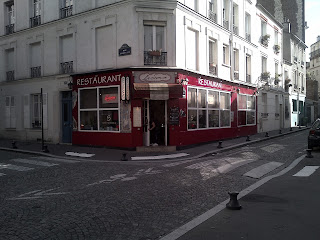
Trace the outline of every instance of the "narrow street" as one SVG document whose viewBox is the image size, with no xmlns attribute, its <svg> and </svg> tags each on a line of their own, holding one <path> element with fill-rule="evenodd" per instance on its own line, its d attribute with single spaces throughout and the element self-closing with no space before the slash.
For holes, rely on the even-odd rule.
<svg viewBox="0 0 320 240">
<path fill-rule="evenodd" d="M 1 159 L 0 168 L 0 210 L 0 239 L 7 239 L 158 239 L 163 237 L 228 199 L 228 191 L 240 191 L 247 188 L 264 177 L 277 173 L 287 167 L 296 159 L 306 154 L 307 140 L 308 131 L 303 131 L 213 155 L 208 155 L 202 158 L 191 158 L 183 160 L 170 161 L 166 160 L 145 162 L 132 161 L 113 163 L 107 162 L 77 161 L 4 152 L 0 152 Z M 313 151 L 314 159 L 320 159 L 320 150 Z M 263 165 L 267 166 L 264 171 L 252 171 Z M 246 201 L 246 207 L 250 208 L 250 201 Z M 315 174 L 319 174 L 317 169 Z"/>
</svg>

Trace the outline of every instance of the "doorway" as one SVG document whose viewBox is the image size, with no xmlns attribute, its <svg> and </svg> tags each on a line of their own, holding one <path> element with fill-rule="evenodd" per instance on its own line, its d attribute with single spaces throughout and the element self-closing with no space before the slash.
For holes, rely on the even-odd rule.
<svg viewBox="0 0 320 240">
<path fill-rule="evenodd" d="M 71 143 L 72 141 L 72 132 L 73 128 L 72 115 L 72 91 L 63 91 L 65 92 L 61 92 L 61 104 L 62 104 L 61 108 L 62 114 L 61 113 L 62 119 L 61 118 L 62 131 L 62 142 L 65 143 Z"/>
<path fill-rule="evenodd" d="M 163 100 L 144 100 L 144 106 L 143 110 L 144 118 L 143 116 L 144 124 L 144 131 L 143 138 L 144 146 L 167 146 L 167 101 Z M 152 124 L 152 120 L 155 124 L 155 128 L 150 131 L 149 129 Z"/>
</svg>

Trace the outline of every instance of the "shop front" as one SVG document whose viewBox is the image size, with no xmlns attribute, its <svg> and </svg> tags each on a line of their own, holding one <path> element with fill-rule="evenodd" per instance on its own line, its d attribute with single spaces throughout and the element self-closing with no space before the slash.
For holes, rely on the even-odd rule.
<svg viewBox="0 0 320 240">
<path fill-rule="evenodd" d="M 257 132 L 256 117 L 256 99 L 255 95 L 256 89 L 252 87 L 228 82 L 220 79 L 207 77 L 181 70 L 165 70 L 125 69 L 125 70 L 101 72 L 73 76 L 73 133 L 72 140 L 73 144 L 103 146 L 127 148 L 162 146 L 173 146 L 180 147 L 195 144 L 253 134 Z"/>
</svg>

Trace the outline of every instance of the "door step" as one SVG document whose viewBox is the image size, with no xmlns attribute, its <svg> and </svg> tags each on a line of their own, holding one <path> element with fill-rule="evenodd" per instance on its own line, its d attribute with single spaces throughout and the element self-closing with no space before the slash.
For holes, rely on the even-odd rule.
<svg viewBox="0 0 320 240">
<path fill-rule="evenodd" d="M 136 147 L 136 151 L 139 152 L 175 152 L 176 150 L 176 146 L 142 146 L 140 147 Z"/>
</svg>

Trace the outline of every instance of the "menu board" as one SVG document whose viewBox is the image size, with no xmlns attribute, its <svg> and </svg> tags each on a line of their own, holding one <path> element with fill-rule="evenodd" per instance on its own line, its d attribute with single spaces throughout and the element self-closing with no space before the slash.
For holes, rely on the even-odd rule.
<svg viewBox="0 0 320 240">
<path fill-rule="evenodd" d="M 172 107 L 170 108 L 169 119 L 169 124 L 172 125 L 179 125 L 179 107 Z"/>
<path fill-rule="evenodd" d="M 141 115 L 141 107 L 134 107 L 133 110 L 133 127 L 140 127 L 142 126 Z"/>
</svg>

